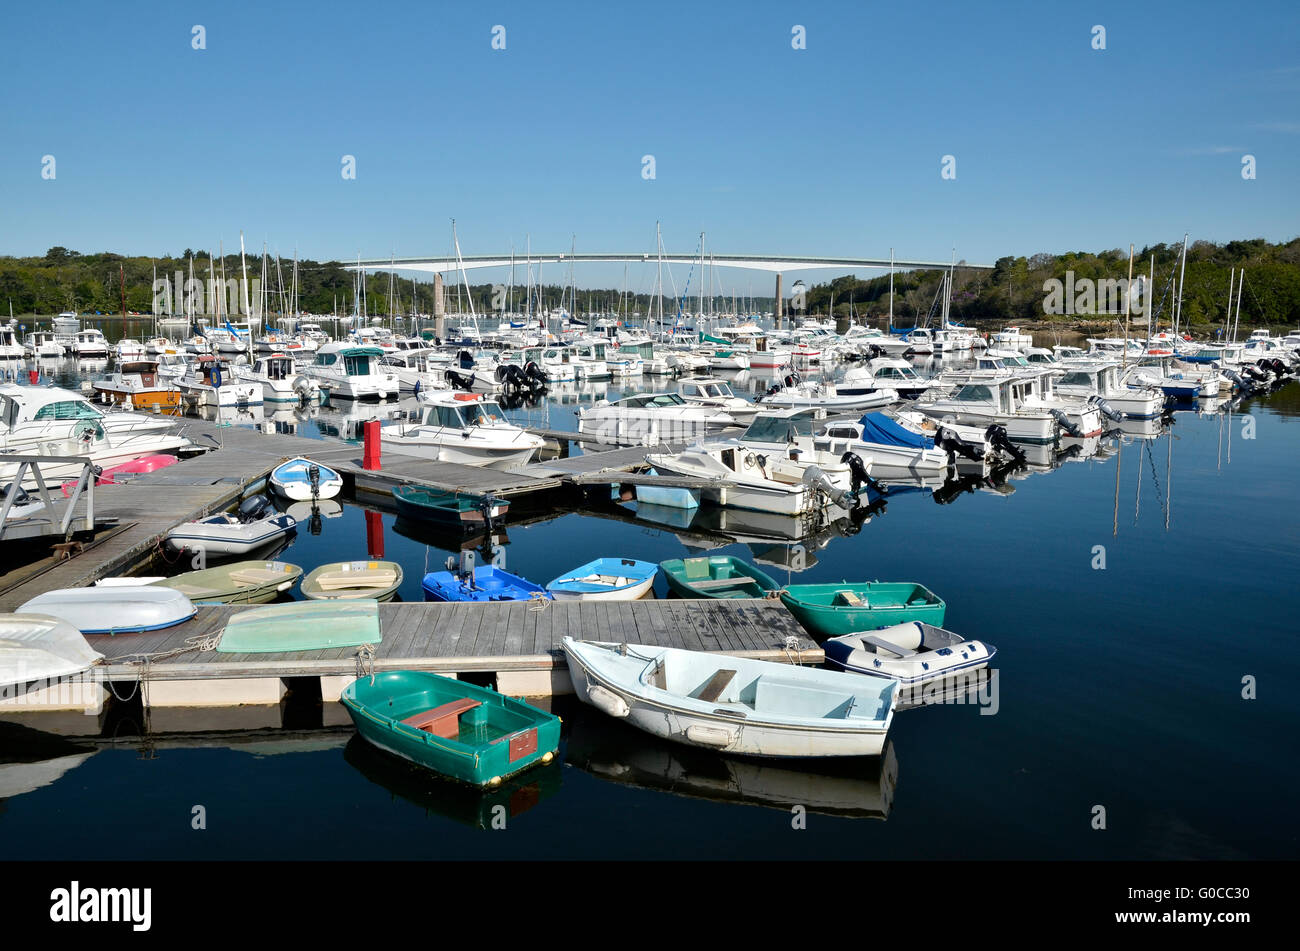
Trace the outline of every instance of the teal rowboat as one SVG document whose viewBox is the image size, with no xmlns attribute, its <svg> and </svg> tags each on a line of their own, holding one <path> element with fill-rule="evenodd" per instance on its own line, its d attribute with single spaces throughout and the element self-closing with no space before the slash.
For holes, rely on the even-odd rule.
<svg viewBox="0 0 1300 951">
<path fill-rule="evenodd" d="M 234 614 L 227 623 L 216 650 L 227 653 L 252 653 L 314 651 L 381 643 L 377 600 L 341 601 L 321 601 L 311 600 L 250 609 Z"/>
<path fill-rule="evenodd" d="M 908 582 L 877 582 L 859 583 L 800 584 L 787 586 L 780 596 L 784 604 L 814 638 L 823 639 L 913 621 L 919 621 L 939 628 L 943 626 L 946 607 L 945 602 L 924 586 Z"/>
<path fill-rule="evenodd" d="M 726 599 L 765 598 L 781 588 L 772 578 L 752 565 L 732 556 L 711 556 L 669 560 L 659 563 L 670 588 L 681 596 L 687 598 L 708 598 Z"/>
<path fill-rule="evenodd" d="M 498 786 L 502 780 L 535 764 L 551 762 L 559 745 L 560 718 L 493 690 L 423 671 L 387 671 L 359 679 L 345 688 L 341 697 L 361 736 L 375 746 L 445 776 L 477 786 Z"/>
<path fill-rule="evenodd" d="M 467 531 L 482 529 L 485 525 L 497 522 L 505 517 L 510 503 L 506 500 L 488 496 L 477 496 L 423 486 L 407 484 L 393 488 L 392 493 L 399 516 L 419 522 L 430 522 Z"/>
</svg>

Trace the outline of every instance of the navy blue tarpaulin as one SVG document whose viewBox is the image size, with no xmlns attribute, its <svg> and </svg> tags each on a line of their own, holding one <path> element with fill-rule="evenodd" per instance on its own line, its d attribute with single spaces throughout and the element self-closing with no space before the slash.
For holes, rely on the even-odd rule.
<svg viewBox="0 0 1300 951">
<path fill-rule="evenodd" d="M 934 444 L 932 438 L 910 431 L 885 414 L 877 412 L 864 415 L 859 421 L 863 428 L 862 441 L 888 445 L 922 449 L 933 448 Z"/>
</svg>

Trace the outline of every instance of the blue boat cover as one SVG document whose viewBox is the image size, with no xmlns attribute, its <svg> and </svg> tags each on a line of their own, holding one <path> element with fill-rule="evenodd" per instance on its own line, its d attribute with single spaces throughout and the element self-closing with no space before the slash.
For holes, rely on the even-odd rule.
<svg viewBox="0 0 1300 951">
<path fill-rule="evenodd" d="M 859 421 L 863 428 L 862 438 L 864 442 L 921 449 L 929 449 L 934 447 L 933 438 L 910 431 L 885 414 L 878 412 L 864 414 Z"/>
</svg>

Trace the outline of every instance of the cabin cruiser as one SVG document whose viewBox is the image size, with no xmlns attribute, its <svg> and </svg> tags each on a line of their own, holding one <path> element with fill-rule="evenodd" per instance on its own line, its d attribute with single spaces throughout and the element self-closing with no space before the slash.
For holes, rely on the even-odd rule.
<svg viewBox="0 0 1300 951">
<path fill-rule="evenodd" d="M 62 344 L 58 342 L 56 333 L 49 331 L 32 331 L 27 333 L 24 342 L 24 350 L 30 356 L 40 358 L 60 358 L 64 356 L 65 350 Z"/>
<path fill-rule="evenodd" d="M 708 446 L 696 445 L 677 453 L 647 454 L 646 461 L 658 474 L 701 480 L 701 499 L 717 505 L 788 515 L 802 515 L 817 511 L 846 497 L 846 490 L 831 481 L 819 467 L 799 463 L 777 454 L 768 454 L 733 443 Z"/>
<path fill-rule="evenodd" d="M 947 472 L 950 463 L 949 452 L 936 446 L 936 435 L 943 442 L 943 437 L 937 429 L 929 433 L 914 431 L 896 417 L 882 411 L 865 414 L 856 422 L 841 421 L 825 425 L 820 432 L 809 440 L 805 436 L 798 441 L 801 447 L 806 439 L 815 451 L 839 458 L 849 451 L 871 461 L 872 477 L 887 481 L 898 478 L 940 478 Z"/>
<path fill-rule="evenodd" d="M 690 377 L 679 380 L 677 393 L 690 404 L 714 407 L 725 412 L 734 419 L 737 424 L 746 425 L 753 419 L 760 407 L 735 394 L 728 381 L 713 377 Z"/>
<path fill-rule="evenodd" d="M 139 341 L 132 338 L 123 338 L 115 344 L 113 350 L 115 358 L 120 362 L 141 359 L 148 357 L 148 351 L 145 345 Z"/>
<path fill-rule="evenodd" d="M 103 413 L 78 393 L 57 387 L 20 386 L 11 384 L 0 386 L 0 484 L 7 484 L 15 478 L 19 464 L 5 461 L 4 454 L 86 457 L 99 467 L 109 467 L 144 456 L 170 452 L 190 446 L 189 441 L 173 432 L 172 421 L 144 413 Z M 42 468 L 42 477 L 48 485 L 51 481 L 77 477 L 81 472 L 81 464 L 51 464 Z M 29 470 L 22 487 L 36 487 L 36 481 Z"/>
<path fill-rule="evenodd" d="M 1120 382 L 1119 375 L 1120 363 L 1107 361 L 1073 364 L 1055 383 L 1056 393 L 1086 399 L 1097 397 L 1114 410 L 1131 419 L 1149 419 L 1159 416 L 1163 411 L 1165 400 L 1164 394 L 1156 388 L 1127 386 Z"/>
<path fill-rule="evenodd" d="M 208 355 L 199 357 L 177 383 L 186 402 L 193 404 L 196 408 L 215 407 L 213 408 L 259 405 L 264 401 L 260 383 L 238 380 L 228 362 L 217 356 Z"/>
<path fill-rule="evenodd" d="M 995 348 L 1019 351 L 1025 351 L 1034 345 L 1032 335 L 1022 332 L 1018 326 L 1010 326 L 992 335 L 989 342 Z"/>
<path fill-rule="evenodd" d="M 321 389 L 327 392 L 331 399 L 336 397 L 354 400 L 398 398 L 400 388 L 397 376 L 379 362 L 385 351 L 377 347 L 336 342 L 324 345 L 315 353 L 315 361 L 304 369 L 304 373 L 316 381 Z"/>
<path fill-rule="evenodd" d="M 507 420 L 496 401 L 477 394 L 443 391 L 422 394 L 418 421 L 405 421 L 381 428 L 381 441 L 385 449 L 408 455 L 419 456 L 437 461 L 502 468 L 527 463 L 544 444 L 544 440 Z"/>
<path fill-rule="evenodd" d="M 1012 441 L 1036 443 L 1049 443 L 1057 440 L 1059 425 L 1057 418 L 1045 410 L 1033 410 L 1022 407 L 1016 396 L 1023 388 L 1012 390 L 1017 378 L 1007 374 L 997 376 L 949 377 L 956 388 L 952 395 L 942 396 L 931 394 L 913 404 L 915 409 L 943 422 L 984 428 L 995 425 L 1003 427 Z"/>
<path fill-rule="evenodd" d="M 937 380 L 922 378 L 909 361 L 888 357 L 870 359 L 865 367 L 855 367 L 847 370 L 837 388 L 841 394 L 865 393 L 888 389 L 895 391 L 901 399 L 908 400 L 915 399 L 937 388 L 944 388 L 945 384 Z"/>
<path fill-rule="evenodd" d="M 399 386 L 402 390 L 417 392 L 450 388 L 445 375 L 450 362 L 450 355 L 428 347 L 412 349 L 404 349 L 384 356 L 382 364 L 398 377 Z"/>
<path fill-rule="evenodd" d="M 182 406 L 181 393 L 174 379 L 159 375 L 159 361 L 151 359 L 136 359 L 121 362 L 111 375 L 92 384 L 94 392 L 98 394 L 101 400 L 134 408 L 163 409 L 174 409 Z"/>
<path fill-rule="evenodd" d="M 737 425 L 736 419 L 718 407 L 689 402 L 675 392 L 654 394 L 634 394 L 612 402 L 601 400 L 578 411 L 578 432 L 614 442 L 648 445 L 715 434 Z"/>
<path fill-rule="evenodd" d="M 851 383 L 838 384 L 815 381 L 804 381 L 795 373 L 791 373 L 773 385 L 768 391 L 758 398 L 758 402 L 768 406 L 787 407 L 818 407 L 837 412 L 863 410 L 884 406 L 898 401 L 900 397 L 896 390 L 886 387 L 867 387 Z"/>
<path fill-rule="evenodd" d="M 769 409 L 759 412 L 745 430 L 737 436 L 701 441 L 704 447 L 710 449 L 732 447 L 758 454 L 758 458 L 782 458 L 795 469 L 815 471 L 814 476 L 823 479 L 838 492 L 854 492 L 871 472 L 871 459 L 861 457 L 854 461 L 843 459 L 843 453 L 834 456 L 816 449 L 811 442 L 814 431 L 827 417 L 826 411 L 819 408 L 802 407 L 790 409 Z"/>
<path fill-rule="evenodd" d="M 261 385 L 263 402 L 296 403 L 318 403 L 322 398 L 321 387 L 317 381 L 299 372 L 292 356 L 283 352 L 274 352 L 256 356 L 252 366 L 235 366 L 235 373 L 240 380 Z"/>
<path fill-rule="evenodd" d="M 1231 381 L 1220 373 L 1217 368 L 1181 362 L 1168 355 L 1148 353 L 1121 373 L 1121 381 L 1131 387 L 1158 388 L 1168 396 L 1180 399 L 1192 399 L 1218 396 L 1224 384 L 1231 388 Z"/>
<path fill-rule="evenodd" d="M 26 356 L 27 350 L 19 340 L 17 326 L 12 320 L 9 324 L 0 326 L 0 359 L 21 359 Z"/>
<path fill-rule="evenodd" d="M 72 349 L 78 358 L 108 357 L 109 353 L 109 345 L 103 333 L 95 328 L 78 331 L 72 342 Z"/>
</svg>

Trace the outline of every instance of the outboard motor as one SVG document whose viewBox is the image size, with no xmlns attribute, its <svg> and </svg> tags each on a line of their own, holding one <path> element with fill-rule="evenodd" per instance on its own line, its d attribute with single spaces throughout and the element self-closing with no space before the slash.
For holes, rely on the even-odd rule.
<svg viewBox="0 0 1300 951">
<path fill-rule="evenodd" d="M 779 392 L 784 387 L 779 383 L 774 383 L 758 398 L 757 402 L 762 402 L 762 400 L 772 396 Z"/>
<path fill-rule="evenodd" d="M 1274 358 L 1264 361 L 1279 378 L 1285 377 L 1289 372 L 1289 368 L 1279 359 Z"/>
<path fill-rule="evenodd" d="M 237 510 L 237 517 L 245 524 L 258 521 L 266 515 L 271 508 L 271 504 L 268 498 L 262 495 L 254 495 L 241 502 Z"/>
<path fill-rule="evenodd" d="M 839 461 L 849 466 L 852 483 L 852 493 L 856 501 L 859 496 L 861 488 L 865 485 L 882 496 L 887 495 L 887 489 L 871 477 L 865 463 L 859 455 L 851 451 L 845 451 Z"/>
<path fill-rule="evenodd" d="M 840 505 L 850 494 L 836 487 L 818 466 L 810 466 L 803 472 L 802 481 L 806 484 L 812 486 L 826 494 L 834 504 Z"/>
<path fill-rule="evenodd" d="M 312 498 L 315 499 L 319 497 L 320 487 L 320 469 L 319 465 L 313 463 L 308 469 L 307 473 L 311 489 Z"/>
<path fill-rule="evenodd" d="M 522 373 L 531 384 L 538 385 L 544 384 L 547 380 L 545 372 L 532 361 L 529 361 L 523 369 Z"/>
<path fill-rule="evenodd" d="M 935 447 L 948 453 L 951 459 L 955 454 L 976 462 L 983 460 L 983 455 L 982 449 L 978 449 L 962 440 L 958 435 L 948 428 L 940 426 L 934 440 Z"/>
<path fill-rule="evenodd" d="M 472 354 L 467 350 L 460 350 L 458 356 L 458 362 L 461 369 L 472 369 L 474 365 L 474 359 Z"/>
<path fill-rule="evenodd" d="M 472 387 L 472 379 L 463 376 L 455 371 L 448 369 L 445 372 L 445 378 L 453 387 L 460 390 L 469 391 Z"/>
<path fill-rule="evenodd" d="M 1088 401 L 1091 405 L 1095 406 L 1101 414 L 1111 421 L 1119 421 L 1123 419 L 1123 414 L 1099 396 L 1093 396 Z"/>
<path fill-rule="evenodd" d="M 993 424 L 988 427 L 985 434 L 986 439 L 993 448 L 1012 457 L 1018 465 L 1025 465 L 1027 460 L 1024 454 L 1010 439 L 1004 426 Z"/>
<path fill-rule="evenodd" d="M 1082 437 L 1082 431 L 1070 420 L 1068 415 L 1064 411 L 1053 408 L 1048 411 L 1055 418 L 1062 430 L 1072 437 Z"/>
</svg>

